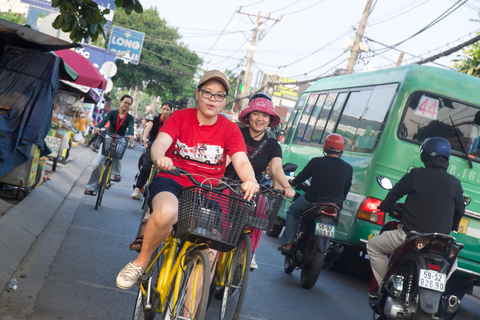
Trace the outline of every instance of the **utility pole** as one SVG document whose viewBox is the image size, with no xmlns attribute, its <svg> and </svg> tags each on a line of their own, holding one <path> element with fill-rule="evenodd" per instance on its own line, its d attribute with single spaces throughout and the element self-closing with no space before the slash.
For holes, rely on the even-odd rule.
<svg viewBox="0 0 480 320">
<path fill-rule="evenodd" d="M 360 43 L 361 43 L 364 32 L 371 9 L 372 4 L 373 0 L 367 0 L 367 2 L 366 6 L 362 15 L 362 18 L 359 25 L 354 43 L 352 47 L 350 56 L 348 60 L 347 68 L 346 68 L 348 73 L 352 73 L 358 57 Z"/>
<path fill-rule="evenodd" d="M 247 63 L 244 77 L 242 87 L 241 96 L 248 95 L 250 80 L 250 71 L 252 63 L 254 49 L 256 52 L 255 46 L 257 38 L 258 31 L 258 27 L 262 24 L 269 20 L 274 20 L 277 22 L 281 21 L 282 15 L 277 19 L 271 19 L 268 14 L 264 17 L 261 16 L 261 12 L 258 12 L 256 16 L 254 31 L 253 33 L 247 58 Z M 239 104 L 241 111 L 247 107 L 247 103 L 246 99 L 242 99 Z M 237 13 L 248 15 L 253 22 L 252 18 L 253 14 L 249 14 L 241 12 L 240 13 L 241 7 L 238 7 Z M 260 23 L 260 18 L 265 19 Z"/>
<path fill-rule="evenodd" d="M 243 80 L 243 84 L 242 88 L 244 92 L 241 92 L 248 94 L 249 89 L 248 87 L 249 83 L 250 71 L 252 62 L 253 54 L 253 50 L 251 50 L 254 46 L 255 47 L 258 30 L 261 12 L 258 12 L 256 18 L 255 26 L 251 42 L 250 44 L 252 48 L 249 49 L 248 50 L 247 64 L 246 66 L 245 75 Z M 239 109 L 242 110 L 246 107 L 247 104 L 245 100 L 242 100 L 240 104 L 241 108 Z"/>
</svg>

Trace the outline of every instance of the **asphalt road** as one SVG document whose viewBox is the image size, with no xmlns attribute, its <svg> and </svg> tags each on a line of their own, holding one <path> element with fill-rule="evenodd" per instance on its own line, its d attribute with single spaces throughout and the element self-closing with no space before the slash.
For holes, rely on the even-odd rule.
<svg viewBox="0 0 480 320">
<path fill-rule="evenodd" d="M 135 258 L 136 253 L 128 250 L 128 245 L 135 237 L 141 215 L 141 202 L 130 198 L 134 176 L 137 170 L 137 161 L 142 151 L 140 147 L 127 150 L 123 160 L 122 181 L 105 192 L 103 202 L 99 210 L 94 210 L 95 197 L 84 195 L 83 191 L 92 166 L 87 167 L 60 208 L 25 258 L 15 276 L 18 281 L 18 291 L 3 292 L 0 298 L 0 320 L 64 320 L 131 319 L 136 292 L 136 286 L 129 290 L 118 289 L 115 284 L 116 276 L 124 265 Z M 300 271 L 294 271 L 291 276 L 283 272 L 283 258 L 277 250 L 279 240 L 264 236 L 257 252 L 258 270 L 251 273 L 246 297 L 240 319 L 259 320 L 307 319 L 344 320 L 372 319 L 372 313 L 367 304 L 370 276 L 367 264 L 350 266 L 350 272 L 339 272 L 331 270 L 323 270 L 315 287 L 310 290 L 300 288 Z M 480 299 L 467 295 L 462 301 L 461 309 L 456 320 L 480 319 Z M 215 299 L 207 313 L 207 320 L 218 318 L 220 302 Z M 88 150 L 92 162 L 96 154 Z"/>
</svg>

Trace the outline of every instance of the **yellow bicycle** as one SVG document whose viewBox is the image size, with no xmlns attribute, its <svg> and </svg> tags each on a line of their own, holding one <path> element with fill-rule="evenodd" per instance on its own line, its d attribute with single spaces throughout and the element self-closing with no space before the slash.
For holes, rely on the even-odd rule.
<svg viewBox="0 0 480 320">
<path fill-rule="evenodd" d="M 97 186 L 97 197 L 95 205 L 95 209 L 96 211 L 101 204 L 102 200 L 105 189 L 109 189 L 111 185 L 111 172 L 113 164 L 113 159 L 122 159 L 126 149 L 127 143 L 125 138 L 117 135 L 112 135 L 106 134 L 103 141 L 102 148 L 102 155 L 107 156 L 107 158 L 102 165 L 101 173 L 99 178 L 99 182 Z"/>
<path fill-rule="evenodd" d="M 255 204 L 250 210 L 239 240 L 235 248 L 228 252 L 221 254 L 216 269 L 216 287 L 214 295 L 217 299 L 221 299 L 222 303 L 220 311 L 220 320 L 235 320 L 239 318 L 248 283 L 252 253 L 252 242 L 249 228 L 254 228 L 262 230 L 269 230 L 275 221 L 276 217 L 284 198 L 280 191 L 261 186 L 260 190 L 255 196 L 254 200 Z"/>
<path fill-rule="evenodd" d="M 206 312 L 209 296 L 211 265 L 206 250 L 211 249 L 223 252 L 229 251 L 236 246 L 249 212 L 251 212 L 253 204 L 237 196 L 233 196 L 221 191 L 227 186 L 214 187 L 198 183 L 188 172 L 177 168 L 177 174 L 187 174 L 196 185 L 182 190 L 179 196 L 178 222 L 175 229 L 159 249 L 158 253 L 150 263 L 145 272 L 139 279 L 139 287 L 133 316 L 133 320 L 152 320 L 157 313 L 161 313 L 164 320 L 190 319 L 203 320 Z"/>
</svg>

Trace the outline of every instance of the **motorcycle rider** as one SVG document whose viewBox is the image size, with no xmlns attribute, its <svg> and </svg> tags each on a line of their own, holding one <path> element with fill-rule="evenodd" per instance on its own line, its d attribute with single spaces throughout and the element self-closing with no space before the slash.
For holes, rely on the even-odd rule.
<svg viewBox="0 0 480 320">
<path fill-rule="evenodd" d="M 314 206 L 320 199 L 325 198 L 332 199 L 328 201 L 335 201 L 337 205 L 341 208 L 344 201 L 352 184 L 353 169 L 351 165 L 339 158 L 342 156 L 345 143 L 344 139 L 340 134 L 332 133 L 325 140 L 323 152 L 325 156 L 312 158 L 295 179 L 289 181 L 293 187 L 312 177 L 308 191 L 294 201 L 287 211 L 286 223 L 284 232 L 281 241 L 282 246 L 277 249 L 283 254 L 290 253 L 292 243 L 299 225 L 302 213 Z"/>
<path fill-rule="evenodd" d="M 369 256 L 372 270 L 378 286 L 382 283 L 388 269 L 388 259 L 387 255 L 391 254 L 404 243 L 406 235 L 409 231 L 415 230 L 420 233 L 440 233 L 448 235 L 452 230 L 457 232 L 461 218 L 464 214 L 465 208 L 463 197 L 463 191 L 460 181 L 452 175 L 447 173 L 451 151 L 450 143 L 446 139 L 439 137 L 432 137 L 424 140 L 421 147 L 421 159 L 426 168 L 415 168 L 405 175 L 401 179 L 389 192 L 378 208 L 382 211 L 395 214 L 394 203 L 407 194 L 402 213 L 398 218 L 401 222 L 396 230 L 385 231 L 379 235 L 371 238 L 367 243 L 367 252 Z M 372 290 L 369 296 L 369 303 L 374 308 L 377 302 L 377 290 Z M 450 275 L 453 271 L 455 266 L 453 266 Z"/>
</svg>

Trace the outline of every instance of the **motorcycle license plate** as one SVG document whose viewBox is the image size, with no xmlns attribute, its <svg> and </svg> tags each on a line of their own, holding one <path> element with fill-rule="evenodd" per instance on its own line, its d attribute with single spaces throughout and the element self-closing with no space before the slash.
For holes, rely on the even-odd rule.
<svg viewBox="0 0 480 320">
<path fill-rule="evenodd" d="M 444 292 L 445 291 L 446 281 L 446 275 L 442 273 L 440 273 L 434 270 L 422 269 L 420 269 L 420 273 L 418 285 L 421 287 L 429 289 L 436 291 Z"/>
<path fill-rule="evenodd" d="M 324 224 L 317 221 L 316 226 L 315 234 L 319 236 L 333 238 L 335 234 L 335 226 L 333 225 Z"/>
</svg>

